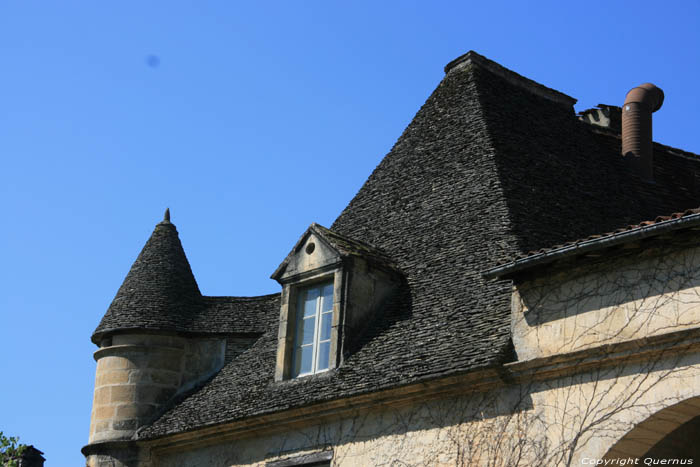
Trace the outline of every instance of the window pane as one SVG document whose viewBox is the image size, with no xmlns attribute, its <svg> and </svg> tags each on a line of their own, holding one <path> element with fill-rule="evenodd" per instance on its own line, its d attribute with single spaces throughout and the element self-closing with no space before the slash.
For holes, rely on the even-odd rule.
<svg viewBox="0 0 700 467">
<path fill-rule="evenodd" d="M 303 319 L 303 325 L 299 327 L 299 333 L 297 337 L 297 345 L 313 344 L 315 325 L 315 317 L 310 318 Z"/>
<path fill-rule="evenodd" d="M 323 298 L 322 303 L 322 312 L 331 311 L 333 306 L 333 287 L 332 283 L 327 285 L 323 286 L 321 294 Z"/>
<path fill-rule="evenodd" d="M 319 344 L 317 359 L 317 366 L 316 370 L 318 371 L 328 369 L 329 363 L 330 342 L 325 342 Z"/>
<path fill-rule="evenodd" d="M 315 315 L 316 311 L 317 300 L 319 296 L 320 289 L 316 288 L 307 290 L 302 298 L 303 300 L 303 316 L 306 317 Z"/>
<path fill-rule="evenodd" d="M 311 372 L 312 358 L 312 354 L 313 346 L 304 346 L 296 349 L 295 360 L 295 375 Z"/>
<path fill-rule="evenodd" d="M 331 328 L 332 320 L 332 313 L 323 313 L 321 319 L 320 337 L 319 340 L 321 341 L 330 339 Z"/>
<path fill-rule="evenodd" d="M 296 315 L 295 346 L 294 352 L 293 371 L 293 376 L 305 375 L 329 369 L 330 356 L 330 344 L 333 316 L 333 282 L 299 290 Z"/>
</svg>

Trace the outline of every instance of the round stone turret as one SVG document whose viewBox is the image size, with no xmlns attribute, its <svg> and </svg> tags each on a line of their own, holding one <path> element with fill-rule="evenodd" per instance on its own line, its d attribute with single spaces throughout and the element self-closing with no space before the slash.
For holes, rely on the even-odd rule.
<svg viewBox="0 0 700 467">
<path fill-rule="evenodd" d="M 179 391 L 186 391 L 213 375 L 223 366 L 226 350 L 226 338 L 215 335 L 208 336 L 191 333 L 192 324 L 207 305 L 200 292 L 180 242 L 176 228 L 170 221 L 170 211 L 166 210 L 164 218 L 155 228 L 151 236 L 134 263 L 106 313 L 92 336 L 92 341 L 100 347 L 94 354 L 97 365 L 89 443 L 83 450 L 90 466 L 108 464 L 118 466 L 139 465 L 139 447 L 133 442 L 137 430 L 150 423 Z"/>
<path fill-rule="evenodd" d="M 97 365 L 89 443 L 131 439 L 138 428 L 148 422 L 153 417 L 160 406 L 174 396 L 182 384 L 184 367 L 183 363 L 186 344 L 185 339 L 175 336 L 148 334 L 118 334 L 104 341 L 102 347 L 94 353 Z"/>
</svg>

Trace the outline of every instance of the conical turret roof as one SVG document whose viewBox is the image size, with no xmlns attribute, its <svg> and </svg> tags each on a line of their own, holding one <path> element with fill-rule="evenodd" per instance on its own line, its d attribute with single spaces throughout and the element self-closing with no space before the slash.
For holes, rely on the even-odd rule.
<svg viewBox="0 0 700 467">
<path fill-rule="evenodd" d="M 204 301 L 192 272 L 179 238 L 175 225 L 170 222 L 169 210 L 166 210 L 164 220 L 157 224 L 151 236 L 135 261 L 103 318 L 92 336 L 93 342 L 98 343 L 103 334 L 113 331 L 138 328 L 151 330 L 172 331 L 180 330 L 195 319 L 204 305 Z"/>
</svg>

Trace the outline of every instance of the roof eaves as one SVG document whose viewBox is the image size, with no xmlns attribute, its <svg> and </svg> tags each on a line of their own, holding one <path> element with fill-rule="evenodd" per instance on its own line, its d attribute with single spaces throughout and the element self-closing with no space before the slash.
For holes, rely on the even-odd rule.
<svg viewBox="0 0 700 467">
<path fill-rule="evenodd" d="M 700 225 L 700 213 L 695 213 L 682 217 L 669 219 L 661 222 L 638 226 L 632 229 L 603 236 L 599 236 L 560 247 L 539 252 L 523 258 L 483 271 L 482 276 L 488 280 L 510 278 L 517 274 L 535 267 L 545 265 L 566 258 L 580 255 L 647 238 L 657 236 L 662 234 L 694 227 Z"/>
</svg>

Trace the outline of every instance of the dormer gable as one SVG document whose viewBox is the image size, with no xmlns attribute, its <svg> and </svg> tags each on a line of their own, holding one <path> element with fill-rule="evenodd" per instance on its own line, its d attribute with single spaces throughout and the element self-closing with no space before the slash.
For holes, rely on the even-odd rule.
<svg viewBox="0 0 700 467">
<path fill-rule="evenodd" d="M 402 280 L 401 275 L 391 258 L 381 251 L 362 242 L 346 237 L 314 223 L 307 229 L 281 264 L 271 276 L 283 286 L 278 339 L 277 365 L 275 375 L 277 381 L 316 374 L 335 369 L 342 363 L 351 340 L 379 313 L 384 302 L 398 287 Z"/>
<path fill-rule="evenodd" d="M 342 258 L 341 254 L 320 232 L 319 226 L 314 223 L 307 229 L 284 260 L 270 277 L 283 284 L 291 280 L 295 280 L 302 276 L 328 269 L 336 266 L 341 262 Z"/>
<path fill-rule="evenodd" d="M 316 223 L 312 223 L 297 242 L 292 250 L 270 277 L 283 284 L 287 281 L 295 279 L 299 275 L 334 267 L 343 261 L 347 261 L 353 258 L 361 259 L 378 268 L 390 271 L 398 271 L 397 267 L 388 255 L 378 249 L 366 244 L 339 234 Z"/>
</svg>

